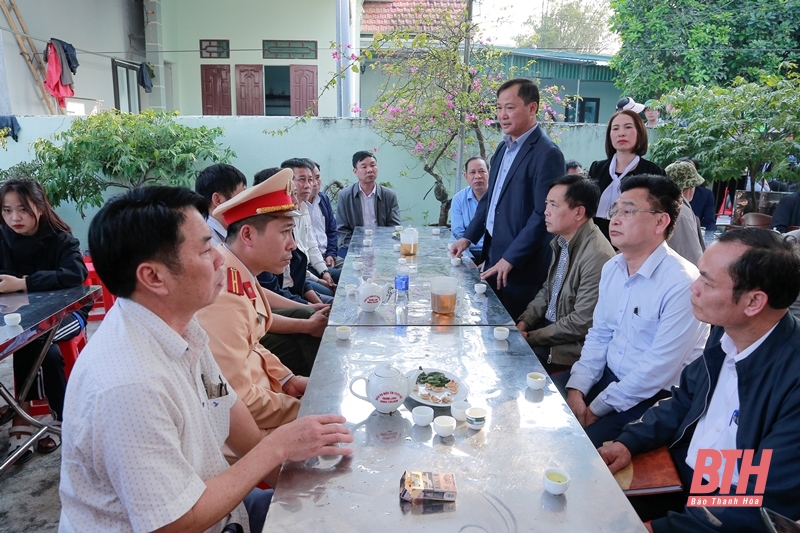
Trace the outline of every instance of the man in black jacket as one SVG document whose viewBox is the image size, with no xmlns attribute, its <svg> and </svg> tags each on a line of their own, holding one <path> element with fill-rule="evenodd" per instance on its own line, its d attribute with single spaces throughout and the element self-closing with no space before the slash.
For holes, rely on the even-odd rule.
<svg viewBox="0 0 800 533">
<path fill-rule="evenodd" d="M 718 494 L 736 495 L 739 482 L 746 483 L 746 496 L 761 494 L 756 483 L 766 481 L 762 505 L 794 519 L 800 518 L 800 462 L 796 450 L 800 435 L 800 322 L 786 310 L 800 292 L 800 254 L 791 241 L 773 232 L 754 227 L 724 233 L 700 258 L 700 276 L 692 286 L 692 310 L 699 320 L 715 325 L 702 356 L 683 370 L 679 387 L 672 388 L 672 396 L 651 407 L 641 419 L 626 426 L 616 441 L 598 450 L 612 472 L 627 466 L 635 454 L 668 445 L 685 487 L 691 487 L 698 454 L 703 450 L 754 450 L 751 465 L 764 465 L 769 460 L 762 452 L 772 450 L 767 477 L 745 473 L 740 480 L 741 457 L 734 466 L 722 464 L 718 471 L 705 474 L 706 482 L 717 486 L 723 474 L 732 475 L 730 492 L 714 491 Z M 763 531 L 757 507 L 687 507 L 681 512 L 671 512 L 647 525 L 650 531 L 710 532 L 715 531 Z"/>
</svg>

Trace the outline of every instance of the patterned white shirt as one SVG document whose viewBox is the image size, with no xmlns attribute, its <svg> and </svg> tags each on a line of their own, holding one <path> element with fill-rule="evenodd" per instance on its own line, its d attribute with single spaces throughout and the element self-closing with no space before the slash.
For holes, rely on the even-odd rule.
<svg viewBox="0 0 800 533">
<path fill-rule="evenodd" d="M 369 228 L 373 228 L 377 226 L 376 209 L 377 209 L 376 204 L 377 196 L 376 194 L 377 186 L 374 187 L 371 193 L 367 195 L 359 184 L 359 188 L 358 192 L 362 208 L 362 218 L 363 226 Z"/>
<path fill-rule="evenodd" d="M 60 493 L 62 505 L 59 532 L 101 531 L 105 533 L 153 531 L 177 520 L 192 508 L 206 489 L 205 481 L 224 472 L 228 465 L 220 449 L 227 438 L 230 426 L 230 410 L 237 398 L 231 386 L 223 397 L 209 400 L 203 380 L 212 385 L 227 384 L 208 347 L 208 336 L 193 318 L 182 337 L 150 310 L 128 299 L 119 299 L 82 352 L 72 372 L 65 402 Z M 206 531 L 219 532 L 230 522 L 236 522 L 249 532 L 247 513 L 242 503 L 229 515 Z"/>
<path fill-rule="evenodd" d="M 557 236 L 557 242 L 561 249 L 557 266 L 556 274 L 551 291 L 550 300 L 544 318 L 554 324 L 557 320 L 556 311 L 558 297 L 563 284 L 569 262 L 569 243 L 561 236 Z"/>
</svg>

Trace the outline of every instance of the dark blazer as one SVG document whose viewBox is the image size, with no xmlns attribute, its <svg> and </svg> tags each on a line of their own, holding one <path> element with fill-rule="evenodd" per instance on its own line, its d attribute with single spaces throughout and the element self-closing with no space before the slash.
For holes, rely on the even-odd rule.
<svg viewBox="0 0 800 533">
<path fill-rule="evenodd" d="M 484 256 L 487 269 L 503 258 L 514 266 L 509 275 L 509 283 L 515 285 L 527 285 L 531 287 L 530 301 L 542 285 L 546 277 L 551 256 L 550 241 L 552 236 L 547 233 L 544 221 L 545 200 L 552 183 L 566 172 L 563 154 L 539 125 L 527 139 L 515 158 L 503 185 L 495 211 L 494 228 L 489 245 L 484 244 Z M 502 141 L 492 158 L 488 190 L 479 203 L 474 217 L 463 236 L 476 244 L 486 231 L 486 221 L 498 174 L 507 145 Z"/>
<path fill-rule="evenodd" d="M 700 220 L 701 226 L 712 232 L 716 230 L 716 215 L 715 208 L 716 204 L 713 191 L 708 188 L 701 186 L 695 187 L 695 192 L 690 204 L 694 213 Z"/>
<path fill-rule="evenodd" d="M 787 231 L 789 226 L 800 225 L 800 192 L 795 192 L 782 198 L 775 209 L 773 214 L 771 223 L 772 227 L 783 233 Z"/>
<path fill-rule="evenodd" d="M 336 258 L 338 243 L 338 234 L 337 225 L 330 199 L 324 192 L 320 191 L 319 193 L 320 201 L 320 208 L 324 216 L 327 236 L 327 246 L 324 256 L 325 257 L 331 256 Z"/>
<path fill-rule="evenodd" d="M 600 186 L 601 194 L 612 182 L 609 170 L 611 158 L 610 159 L 595 161 L 591 165 L 587 176 Z M 650 174 L 666 176 L 664 170 L 657 165 L 641 157 L 640 161 L 634 169 L 626 175 L 626 177 L 635 175 Z M 609 232 L 609 220 L 605 218 L 606 214 L 597 213 L 593 220 L 606 238 L 610 241 Z"/>
<path fill-rule="evenodd" d="M 345 257 L 355 226 L 363 226 L 363 218 L 361 201 L 358 195 L 360 183 L 356 183 L 340 191 L 338 196 L 337 209 L 338 231 L 340 242 L 339 256 Z M 395 226 L 401 224 L 396 194 L 390 189 L 376 184 L 376 222 L 378 226 Z"/>
</svg>

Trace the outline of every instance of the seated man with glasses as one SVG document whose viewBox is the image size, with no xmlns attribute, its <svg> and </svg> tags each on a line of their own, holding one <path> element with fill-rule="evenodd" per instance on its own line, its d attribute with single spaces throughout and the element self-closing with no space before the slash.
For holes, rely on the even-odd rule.
<svg viewBox="0 0 800 533">
<path fill-rule="evenodd" d="M 677 385 L 682 368 L 701 355 L 710 327 L 698 321 L 692 313 L 690 286 L 699 275 L 698 269 L 665 245 L 677 222 L 681 201 L 681 189 L 672 181 L 662 176 L 642 175 L 629 177 L 622 181 L 620 197 L 609 212 L 611 243 L 622 252 L 604 264 L 601 276 L 598 301 L 579 361 L 574 364 L 570 372 L 556 375 L 553 380 L 596 447 L 617 437 L 626 423 L 637 419 L 658 400 L 670 396 L 669 387 Z"/>
</svg>

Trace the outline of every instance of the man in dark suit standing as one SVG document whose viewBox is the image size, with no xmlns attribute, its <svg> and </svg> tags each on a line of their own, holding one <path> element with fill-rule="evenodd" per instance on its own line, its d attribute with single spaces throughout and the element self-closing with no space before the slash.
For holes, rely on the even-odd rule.
<svg viewBox="0 0 800 533">
<path fill-rule="evenodd" d="M 497 91 L 497 119 L 504 133 L 504 139 L 491 159 L 489 190 L 479 203 L 475 216 L 462 238 L 452 244 L 451 254 L 459 258 L 464 250 L 484 236 L 483 257 L 485 264 L 482 279 L 496 278 L 495 285 L 499 298 L 513 318 L 517 318 L 542 287 L 551 257 L 549 239 L 544 220 L 545 201 L 549 190 L 554 181 L 566 172 L 563 154 L 537 123 L 536 117 L 539 106 L 539 89 L 530 79 L 518 78 L 505 82 Z"/>
</svg>

